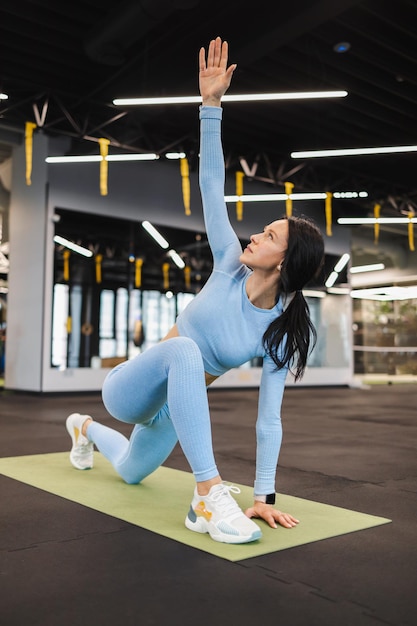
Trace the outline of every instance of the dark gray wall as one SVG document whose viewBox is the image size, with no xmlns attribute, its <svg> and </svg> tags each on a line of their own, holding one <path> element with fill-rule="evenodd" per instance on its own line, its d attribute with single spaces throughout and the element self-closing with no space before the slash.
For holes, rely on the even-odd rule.
<svg viewBox="0 0 417 626">
<path fill-rule="evenodd" d="M 140 221 L 146 219 L 158 224 L 198 231 L 204 230 L 197 171 L 190 171 L 191 193 L 191 216 L 186 216 L 184 211 L 179 161 L 161 160 L 146 162 L 110 162 L 108 170 L 108 196 L 100 196 L 99 185 L 99 163 L 65 164 L 49 164 L 48 169 L 50 205 L 56 207 Z M 282 216 L 285 212 L 285 202 L 244 203 L 243 221 L 236 221 L 235 204 L 229 204 L 229 214 L 233 225 L 239 237 L 243 239 L 248 238 L 250 234 L 261 231 L 266 224 Z M 331 254 L 342 254 L 350 249 L 350 229 L 333 224 L 333 235 L 326 238 L 326 251 Z M 297 202 L 293 205 L 294 214 L 305 214 L 315 219 L 325 233 L 324 201 L 317 201 Z M 268 184 L 244 179 L 244 193 L 282 193 L 283 189 L 278 189 Z M 225 193 L 230 196 L 235 193 L 235 172 L 230 170 L 227 174 Z M 59 153 L 58 145 L 51 144 L 50 155 Z"/>
</svg>

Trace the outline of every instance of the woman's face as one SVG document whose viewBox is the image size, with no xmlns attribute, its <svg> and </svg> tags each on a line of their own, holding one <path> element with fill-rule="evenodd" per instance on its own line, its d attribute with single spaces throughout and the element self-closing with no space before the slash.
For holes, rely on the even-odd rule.
<svg viewBox="0 0 417 626">
<path fill-rule="evenodd" d="M 240 256 L 240 261 L 245 264 L 253 270 L 257 269 L 267 271 L 277 271 L 284 258 L 288 243 L 288 234 L 289 232 L 288 219 L 277 220 L 266 226 L 262 232 L 257 234 L 251 235 L 249 243 Z"/>
</svg>

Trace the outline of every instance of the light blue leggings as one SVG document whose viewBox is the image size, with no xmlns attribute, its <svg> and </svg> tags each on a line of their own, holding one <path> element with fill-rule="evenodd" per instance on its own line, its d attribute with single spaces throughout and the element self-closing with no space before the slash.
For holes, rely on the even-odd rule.
<svg viewBox="0 0 417 626">
<path fill-rule="evenodd" d="M 104 405 L 111 415 L 120 421 L 135 424 L 130 440 L 118 432 L 94 421 L 87 428 L 87 436 L 110 462 L 126 483 L 138 483 L 160 466 L 170 454 L 178 440 L 194 474 L 196 481 L 208 480 L 218 475 L 212 447 L 211 427 L 203 361 L 199 348 L 193 340 L 185 337 L 176 337 L 157 344 L 134 358 L 114 368 L 105 379 L 102 391 Z"/>
</svg>

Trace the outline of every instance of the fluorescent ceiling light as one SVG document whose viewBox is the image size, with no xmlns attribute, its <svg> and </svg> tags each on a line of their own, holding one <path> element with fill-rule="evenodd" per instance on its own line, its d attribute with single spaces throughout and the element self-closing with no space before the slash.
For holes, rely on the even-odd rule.
<svg viewBox="0 0 417 626">
<path fill-rule="evenodd" d="M 384 301 L 390 301 L 412 299 L 417 298 L 417 286 L 402 287 L 394 286 L 390 286 L 388 287 L 379 287 L 363 289 L 356 289 L 351 291 L 352 298 L 368 299 Z"/>
<path fill-rule="evenodd" d="M 329 287 L 327 290 L 329 294 L 342 295 L 350 295 L 351 290 L 349 289 L 351 288 L 341 287 Z"/>
<path fill-rule="evenodd" d="M 334 267 L 334 269 L 329 276 L 325 282 L 325 286 L 328 288 L 332 287 L 336 281 L 340 273 L 344 268 L 350 260 L 350 256 L 348 253 L 344 253 L 340 258 Z"/>
<path fill-rule="evenodd" d="M 350 259 L 350 254 L 346 253 L 341 256 L 339 260 L 334 267 L 334 271 L 338 273 L 340 273 L 344 268 L 346 266 Z"/>
<path fill-rule="evenodd" d="M 364 198 L 368 197 L 368 192 L 364 191 L 357 192 L 355 191 L 344 191 L 342 192 L 333 192 L 333 197 L 336 199 L 349 199 L 358 198 L 356 197 Z"/>
<path fill-rule="evenodd" d="M 297 193 L 288 195 L 284 193 L 280 194 L 262 194 L 240 195 L 235 195 L 225 196 L 225 202 L 238 202 L 236 201 L 251 202 L 276 201 L 284 201 L 289 198 L 293 200 L 322 200 L 326 198 L 326 193 L 322 192 L 316 193 Z"/>
<path fill-rule="evenodd" d="M 105 158 L 100 155 L 79 155 L 46 157 L 45 161 L 48 163 L 70 163 L 93 162 L 99 162 L 103 160 L 109 161 L 132 161 L 155 160 L 160 157 L 154 153 L 130 153 L 132 154 L 108 155 Z"/>
<path fill-rule="evenodd" d="M 402 224 L 417 223 L 417 217 L 410 218 L 406 217 L 383 217 L 381 218 L 338 218 L 337 221 L 340 224 L 348 225 L 375 224 Z"/>
<path fill-rule="evenodd" d="M 92 251 L 70 241 L 58 235 L 55 235 L 53 241 L 75 252 L 84 256 L 89 257 L 94 256 Z"/>
<path fill-rule="evenodd" d="M 146 220 L 142 222 L 142 226 L 153 238 L 163 249 L 165 249 L 169 248 L 169 244 L 167 241 L 159 232 L 149 221 Z"/>
<path fill-rule="evenodd" d="M 185 268 L 185 263 L 178 253 L 174 250 L 172 249 L 168 251 L 168 254 L 177 266 L 181 269 Z"/>
<path fill-rule="evenodd" d="M 338 98 L 347 96 L 348 92 L 344 90 L 336 91 L 299 92 L 279 93 L 267 93 L 232 95 L 226 95 L 222 97 L 222 101 L 260 101 L 283 100 L 310 99 Z M 118 98 L 113 100 L 113 104 L 117 106 L 133 106 L 156 105 L 201 103 L 201 96 L 179 96 L 177 97 L 161 97 L 129 98 Z"/>
<path fill-rule="evenodd" d="M 338 277 L 338 273 L 336 271 L 332 271 L 325 283 L 325 285 L 328 289 L 328 287 L 332 287 L 336 281 Z"/>
<path fill-rule="evenodd" d="M 303 289 L 302 292 L 305 297 L 309 297 L 324 298 L 326 297 L 326 293 L 322 291 L 315 290 Z"/>
<path fill-rule="evenodd" d="M 240 201 L 245 202 L 283 201 L 288 199 L 295 200 L 325 200 L 328 195 L 324 192 L 307 192 L 305 193 L 293 193 L 289 195 L 284 193 L 278 194 L 259 194 L 237 195 L 228 195 L 224 197 L 225 202 L 236 202 Z M 334 192 L 333 195 L 336 198 L 350 198 L 359 196 L 367 198 L 368 194 L 365 190 L 360 192 Z M 350 194 L 357 194 L 355 196 Z"/>
<path fill-rule="evenodd" d="M 89 155 L 83 156 L 64 156 L 46 157 L 45 161 L 48 163 L 71 163 L 92 162 L 97 162 L 101 161 L 103 157 L 99 155 Z"/>
<path fill-rule="evenodd" d="M 105 160 L 113 162 L 122 161 L 142 161 L 155 160 L 159 159 L 159 155 L 155 153 L 130 153 L 126 154 L 119 154 L 109 155 L 105 157 Z"/>
<path fill-rule="evenodd" d="M 372 147 L 345 149 L 313 150 L 314 151 L 296 151 L 291 153 L 291 158 L 312 158 L 327 157 L 350 156 L 397 153 L 410 152 L 417 152 L 417 145 L 407 145 L 405 146 Z"/>
<path fill-rule="evenodd" d="M 186 157 L 186 154 L 183 152 L 168 152 L 170 153 L 166 153 L 165 156 L 168 159 L 181 159 Z"/>
<path fill-rule="evenodd" d="M 371 264 L 359 266 L 355 266 L 350 268 L 350 273 L 355 274 L 355 273 L 359 273 L 371 271 L 376 271 L 385 269 L 385 265 L 382 263 L 374 263 L 376 264 Z"/>
</svg>

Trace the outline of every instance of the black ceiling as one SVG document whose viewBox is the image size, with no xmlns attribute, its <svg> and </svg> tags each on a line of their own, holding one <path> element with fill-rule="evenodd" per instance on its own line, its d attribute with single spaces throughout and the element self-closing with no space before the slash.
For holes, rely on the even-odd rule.
<svg viewBox="0 0 417 626">
<path fill-rule="evenodd" d="M 354 210 L 369 211 L 375 201 L 382 202 L 385 211 L 402 211 L 417 203 L 417 154 L 389 156 L 357 157 L 295 161 L 289 156 L 292 150 L 417 144 L 417 2 L 413 0 L 331 0 L 287 2 L 277 0 L 250 2 L 239 0 L 141 0 L 122 2 L 107 0 L 74 0 L 65 3 L 48 0 L 2 0 L 0 4 L 0 90 L 10 95 L 8 101 L 0 101 L 0 158 L 7 156 L 11 140 L 22 135 L 26 121 L 37 121 L 45 113 L 43 132 L 73 137 L 72 152 L 98 152 L 96 139 L 107 136 L 115 147 L 161 153 L 177 148 L 196 153 L 198 137 L 196 105 L 145 107 L 119 109 L 112 104 L 113 98 L 131 96 L 198 95 L 197 58 L 199 47 L 218 34 L 230 42 L 230 61 L 238 64 L 230 93 L 347 89 L 349 95 L 342 99 L 264 103 L 227 103 L 224 139 L 228 165 L 237 165 L 241 156 L 250 164 L 259 160 L 257 174 L 280 187 L 286 179 L 295 183 L 295 191 L 367 190 L 371 196 Z M 348 41 L 350 48 L 346 53 L 336 53 L 334 45 Z"/>
</svg>

